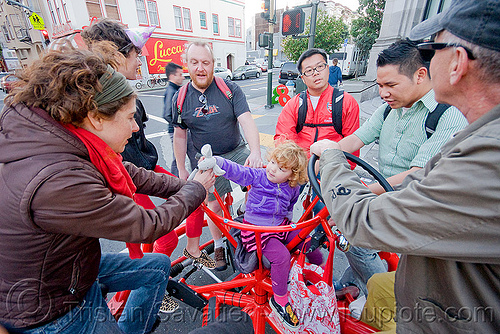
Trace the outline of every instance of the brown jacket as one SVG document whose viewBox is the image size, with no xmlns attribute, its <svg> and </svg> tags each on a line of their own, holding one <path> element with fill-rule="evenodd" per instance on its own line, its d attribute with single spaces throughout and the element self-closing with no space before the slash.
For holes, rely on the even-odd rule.
<svg viewBox="0 0 500 334">
<path fill-rule="evenodd" d="M 397 191 L 376 196 L 361 184 L 356 174 L 350 171 L 341 150 L 326 150 L 320 160 L 321 188 L 327 207 L 338 227 L 354 245 L 401 253 L 395 284 L 397 333 L 467 333 L 500 334 L 500 176 L 500 104 L 458 133 L 420 170 L 407 176 Z"/>
<path fill-rule="evenodd" d="M 0 214 L 0 323 L 5 322 L 17 327 L 33 326 L 50 321 L 67 312 L 81 300 L 97 277 L 100 259 L 100 247 L 98 238 L 103 238 L 138 243 L 150 243 L 172 230 L 196 208 L 202 203 L 206 192 L 203 186 L 195 181 L 185 181 L 165 175 L 156 174 L 128 163 L 125 165 L 140 193 L 169 199 L 153 210 L 146 210 L 139 206 L 130 198 L 110 192 L 104 178 L 90 161 L 87 150 L 81 141 L 67 131 L 40 109 L 32 110 L 19 104 L 11 107 L 6 106 L 0 116 L 0 202 L 2 206 Z"/>
</svg>

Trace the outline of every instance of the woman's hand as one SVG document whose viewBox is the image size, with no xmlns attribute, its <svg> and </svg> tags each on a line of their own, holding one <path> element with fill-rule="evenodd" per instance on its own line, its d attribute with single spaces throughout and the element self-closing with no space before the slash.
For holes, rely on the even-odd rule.
<svg viewBox="0 0 500 334">
<path fill-rule="evenodd" d="M 193 179 L 194 180 L 199 182 L 204 186 L 207 191 L 214 185 L 215 181 L 215 174 L 214 174 L 212 169 L 211 169 L 203 171 L 199 170 L 195 175 Z"/>
</svg>

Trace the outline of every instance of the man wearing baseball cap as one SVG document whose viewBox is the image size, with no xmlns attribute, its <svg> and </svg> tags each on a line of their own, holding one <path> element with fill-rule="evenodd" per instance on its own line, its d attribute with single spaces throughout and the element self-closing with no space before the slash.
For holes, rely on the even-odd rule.
<svg viewBox="0 0 500 334">
<path fill-rule="evenodd" d="M 418 47 L 423 57 L 430 61 L 430 72 L 437 102 L 455 105 L 470 123 L 467 127 L 453 136 L 423 169 L 407 176 L 398 191 L 376 196 L 369 191 L 351 171 L 337 143 L 324 140 L 311 145 L 311 152 L 320 156 L 321 189 L 328 208 L 337 226 L 354 245 L 401 253 L 395 281 L 397 333 L 500 333 L 500 128 L 500 2 L 496 0 L 454 0 L 447 10 L 417 25 L 410 34 L 410 39 L 417 40 L 435 36 L 434 42 L 420 43 Z"/>
</svg>

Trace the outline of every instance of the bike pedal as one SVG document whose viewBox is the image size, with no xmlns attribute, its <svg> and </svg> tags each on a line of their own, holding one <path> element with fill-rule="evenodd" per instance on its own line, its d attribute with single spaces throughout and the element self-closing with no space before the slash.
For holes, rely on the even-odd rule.
<svg viewBox="0 0 500 334">
<path fill-rule="evenodd" d="M 190 288 L 187 285 L 171 279 L 168 283 L 167 288 L 168 295 L 173 297 L 183 302 L 188 305 L 201 311 L 208 303 L 206 299 Z"/>
</svg>

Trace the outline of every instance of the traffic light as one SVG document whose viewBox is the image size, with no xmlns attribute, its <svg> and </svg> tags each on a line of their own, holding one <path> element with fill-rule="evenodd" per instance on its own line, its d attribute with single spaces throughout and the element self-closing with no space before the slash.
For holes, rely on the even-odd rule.
<svg viewBox="0 0 500 334">
<path fill-rule="evenodd" d="M 47 46 L 48 45 L 50 44 L 50 40 L 48 31 L 46 30 L 41 30 L 42 36 L 43 34 L 44 42 Z"/>
<path fill-rule="evenodd" d="M 267 20 L 271 19 L 270 18 L 270 1 L 272 0 L 263 0 L 261 6 L 261 7 L 263 11 L 261 14 L 261 17 Z"/>
<path fill-rule="evenodd" d="M 282 35 L 286 36 L 291 35 L 296 35 L 300 34 L 304 31 L 305 15 L 301 8 L 297 8 L 287 11 L 283 12 L 282 19 Z"/>
<path fill-rule="evenodd" d="M 263 47 L 265 48 L 269 47 L 270 38 L 270 34 L 266 33 L 262 33 L 260 34 L 259 35 L 259 47 Z"/>
</svg>

